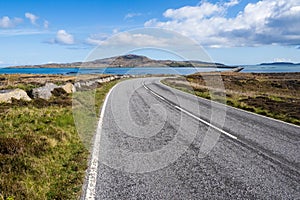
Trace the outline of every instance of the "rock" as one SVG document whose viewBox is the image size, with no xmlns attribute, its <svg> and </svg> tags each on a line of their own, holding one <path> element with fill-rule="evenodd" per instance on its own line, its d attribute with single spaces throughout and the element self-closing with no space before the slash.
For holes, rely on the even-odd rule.
<svg viewBox="0 0 300 200">
<path fill-rule="evenodd" d="M 75 91 L 79 91 L 88 90 L 94 89 L 98 87 L 100 83 L 98 80 L 88 80 L 90 81 L 85 81 L 77 82 L 74 84 L 75 90 Z"/>
<path fill-rule="evenodd" d="M 68 93 L 61 87 L 57 87 L 59 88 L 55 88 L 51 93 L 53 93 L 51 94 L 57 97 L 63 96 Z"/>
<path fill-rule="evenodd" d="M 21 99 L 26 101 L 30 101 L 31 99 L 24 90 L 20 89 L 14 89 L 12 90 L 1 90 L 0 93 L 0 102 L 2 102 L 11 103 L 12 99 L 12 98 L 20 100 Z"/>
<path fill-rule="evenodd" d="M 75 86 L 71 83 L 67 83 L 64 85 L 60 87 L 65 90 L 66 93 L 71 93 L 76 92 L 76 90 Z"/>
<path fill-rule="evenodd" d="M 111 76 L 99 78 L 93 79 L 82 81 L 81 81 L 74 83 L 74 87 L 76 91 L 79 91 L 93 89 L 97 88 L 99 85 L 100 84 L 105 83 L 118 79 L 122 78 L 124 76 L 120 76 L 114 75 L 116 76 Z"/>
<path fill-rule="evenodd" d="M 76 82 L 74 85 L 74 86 L 76 90 L 81 88 L 82 87 L 80 82 Z"/>
<path fill-rule="evenodd" d="M 37 98 L 46 99 L 46 100 L 50 99 L 52 95 L 52 91 L 56 88 L 58 88 L 60 87 L 52 83 L 46 83 L 46 85 L 42 87 L 33 89 L 32 93 L 33 97 L 33 98 Z"/>
</svg>

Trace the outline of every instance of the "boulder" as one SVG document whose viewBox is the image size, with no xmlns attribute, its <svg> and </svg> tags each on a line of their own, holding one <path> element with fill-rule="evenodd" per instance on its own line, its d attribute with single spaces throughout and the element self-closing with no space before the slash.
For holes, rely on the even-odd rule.
<svg viewBox="0 0 300 200">
<path fill-rule="evenodd" d="M 20 100 L 21 99 L 26 101 L 30 101 L 31 99 L 24 90 L 20 89 L 15 89 L 11 90 L 1 90 L 0 93 L 0 102 L 11 103 L 12 99 L 12 98 Z"/>
<path fill-rule="evenodd" d="M 74 85 L 74 86 L 76 90 L 81 88 L 82 87 L 81 82 L 76 82 Z"/>
<path fill-rule="evenodd" d="M 77 82 L 74 84 L 75 90 L 76 91 L 80 91 L 93 89 L 97 88 L 100 82 L 97 80 L 91 80 L 87 81 L 84 82 L 82 80 L 81 82 Z"/>
<path fill-rule="evenodd" d="M 71 83 L 67 83 L 64 85 L 60 87 L 64 90 L 65 90 L 66 93 L 71 93 L 76 92 L 76 90 L 75 86 Z"/>
<path fill-rule="evenodd" d="M 55 84 L 51 83 L 46 83 L 46 85 L 44 86 L 39 88 L 35 88 L 32 90 L 32 94 L 33 98 L 39 98 L 43 99 L 48 100 L 50 99 L 52 95 L 52 91 L 56 88 L 58 88 L 60 87 Z"/>
</svg>

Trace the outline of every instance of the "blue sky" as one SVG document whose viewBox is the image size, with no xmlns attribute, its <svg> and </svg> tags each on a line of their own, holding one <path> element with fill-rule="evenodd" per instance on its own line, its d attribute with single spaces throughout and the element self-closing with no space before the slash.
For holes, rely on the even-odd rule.
<svg viewBox="0 0 300 200">
<path fill-rule="evenodd" d="M 148 28 L 161 28 L 176 32 L 202 46 L 213 61 L 228 64 L 255 64 L 263 62 L 283 61 L 300 62 L 300 0 L 224 0 L 220 1 L 214 0 L 199 1 L 191 0 L 182 0 L 146 1 L 138 0 L 124 1 L 118 0 L 110 1 L 88 0 L 66 1 L 68 0 L 53 1 L 45 0 L 41 1 L 33 0 L 0 0 L 0 66 L 38 64 L 56 62 L 61 63 L 85 60 L 98 45 L 107 46 L 107 39 L 126 44 L 130 42 L 135 43 L 135 47 L 158 47 L 168 50 L 168 45 L 172 46 L 177 41 L 172 38 L 168 42 L 166 37 L 162 39 L 159 35 L 153 36 L 149 32 L 141 34 L 130 30 Z M 149 55 L 155 58 L 163 59 L 165 57 L 153 53 Z"/>
</svg>

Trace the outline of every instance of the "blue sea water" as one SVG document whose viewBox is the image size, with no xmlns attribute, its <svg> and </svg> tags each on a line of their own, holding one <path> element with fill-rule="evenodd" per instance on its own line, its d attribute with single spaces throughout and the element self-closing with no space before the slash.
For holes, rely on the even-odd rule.
<svg viewBox="0 0 300 200">
<path fill-rule="evenodd" d="M 245 68 L 244 69 L 242 72 L 256 73 L 272 73 L 289 72 L 300 72 L 300 64 L 294 65 L 279 65 L 273 64 L 275 65 L 255 65 L 241 66 Z"/>
<path fill-rule="evenodd" d="M 192 74 L 198 72 L 223 71 L 230 70 L 225 68 L 195 68 L 191 67 L 187 68 L 175 67 L 174 68 L 164 67 L 154 68 L 149 67 L 145 68 L 98 68 L 94 69 L 74 68 L 0 68 L 0 74 L 57 74 L 70 75 L 74 75 L 78 73 L 83 74 L 115 74 L 121 75 L 128 74 L 132 75 L 155 74 L 172 74 L 185 75 Z M 269 73 L 290 72 L 300 72 L 300 65 L 246 65 L 242 71 L 242 72 L 259 73 Z"/>
<path fill-rule="evenodd" d="M 31 68 L 4 68 L 0 69 L 0 74 L 54 74 L 73 75 L 77 73 L 84 74 L 106 74 L 123 75 L 127 74 L 132 75 L 157 74 L 172 74 L 185 75 L 192 74 L 198 72 L 222 71 L 227 69 L 207 68 L 196 68 L 188 67 L 190 68 L 174 67 L 175 68 L 164 67 L 154 68 L 148 67 L 146 68 L 95 68 L 91 69 L 83 68 Z"/>
</svg>

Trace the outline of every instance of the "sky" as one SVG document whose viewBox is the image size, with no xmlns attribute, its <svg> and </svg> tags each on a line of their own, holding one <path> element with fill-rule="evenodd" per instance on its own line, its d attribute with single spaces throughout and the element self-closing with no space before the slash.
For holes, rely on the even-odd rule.
<svg viewBox="0 0 300 200">
<path fill-rule="evenodd" d="M 127 53 L 123 51 L 112 51 L 110 47 L 114 46 L 117 50 L 126 45 L 126 51 L 145 55 L 155 59 L 168 59 L 173 57 L 160 52 L 152 53 L 149 49 L 159 49 L 172 52 L 177 55 L 193 59 L 202 58 L 196 55 L 198 50 L 206 53 L 212 61 L 232 65 L 247 65 L 265 62 L 293 62 L 300 63 L 300 0 L 207 0 L 203 1 L 189 0 L 173 0 L 153 1 L 133 0 L 128 1 L 120 0 L 103 1 L 99 0 L 62 0 L 58 1 L 42 0 L 0 0 L 0 67 L 22 65 L 84 61 L 99 47 L 103 53 L 97 54 L 99 58 L 120 53 Z M 191 42 L 199 46 L 192 53 L 180 51 L 182 44 Z M 146 48 L 145 52 L 135 50 Z"/>
</svg>

